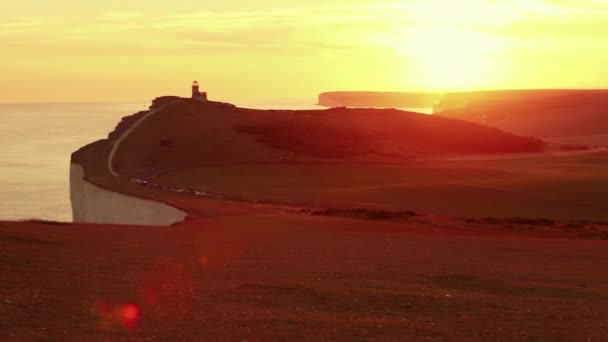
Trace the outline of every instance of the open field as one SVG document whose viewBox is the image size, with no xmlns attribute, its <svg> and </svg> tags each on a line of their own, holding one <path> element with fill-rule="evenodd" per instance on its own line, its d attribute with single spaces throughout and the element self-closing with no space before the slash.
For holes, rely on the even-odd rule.
<svg viewBox="0 0 608 342">
<path fill-rule="evenodd" d="M 544 238 L 506 229 L 479 226 L 479 230 L 458 229 L 455 225 L 415 221 L 391 222 L 302 215 L 270 206 L 201 200 L 196 202 L 207 214 L 173 228 L 132 227 L 30 223 L 0 223 L 0 325 L 0 340 L 120 340 L 127 339 L 156 340 L 344 340 L 545 341 L 602 340 L 608 332 L 608 272 L 608 245 L 602 240 L 564 239 L 561 233 L 544 232 Z"/>
<path fill-rule="evenodd" d="M 582 136 L 543 137 L 543 140 L 550 144 L 575 145 L 580 145 L 603 146 L 608 146 L 608 135 L 584 135 Z"/>
<path fill-rule="evenodd" d="M 360 207 L 378 207 L 396 210 L 410 210 L 426 213 L 481 217 L 530 217 L 563 220 L 608 220 L 608 204 L 605 199 L 608 192 L 608 154 L 565 157 L 545 157 L 529 159 L 465 161 L 434 161 L 393 164 L 339 163 L 256 163 L 236 165 L 210 165 L 162 173 L 157 181 L 170 186 L 199 189 L 211 192 L 256 199 L 325 204 L 329 203 Z"/>
</svg>

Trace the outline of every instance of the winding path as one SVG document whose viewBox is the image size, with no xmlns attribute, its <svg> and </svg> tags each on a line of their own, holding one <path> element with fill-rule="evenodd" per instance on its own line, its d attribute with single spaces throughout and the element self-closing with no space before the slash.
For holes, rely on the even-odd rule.
<svg viewBox="0 0 608 342">
<path fill-rule="evenodd" d="M 153 110 L 151 110 L 143 116 L 134 124 L 130 127 L 117 139 L 116 139 L 112 145 L 112 148 L 108 156 L 107 163 L 107 167 L 110 174 L 115 177 L 119 177 L 120 176 L 114 167 L 114 159 L 116 152 L 125 138 L 126 138 L 138 127 L 146 120 L 153 115 L 157 113 L 163 109 L 178 101 L 173 101 Z"/>
</svg>

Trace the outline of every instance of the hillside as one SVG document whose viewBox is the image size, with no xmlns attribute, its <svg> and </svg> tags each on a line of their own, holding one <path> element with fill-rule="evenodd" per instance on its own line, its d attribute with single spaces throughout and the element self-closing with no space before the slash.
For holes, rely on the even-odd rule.
<svg viewBox="0 0 608 342">
<path fill-rule="evenodd" d="M 202 163 L 229 163 L 251 161 L 300 160 L 309 159 L 373 160 L 399 160 L 440 155 L 537 152 L 543 150 L 544 145 L 540 140 L 516 136 L 499 130 L 463 121 L 394 110 L 354 109 L 340 109 L 297 111 L 254 110 L 238 108 L 228 104 L 212 102 L 204 103 L 187 100 L 176 100 L 163 104 L 156 103 L 153 115 L 149 116 L 137 129 L 122 142 L 123 146 L 116 154 L 115 166 L 123 172 L 137 174 L 139 170 L 161 170 Z M 109 137 L 112 142 L 142 116 L 145 112 L 124 119 Z M 81 154 L 76 152 L 74 158 L 80 158 Z"/>
<path fill-rule="evenodd" d="M 447 117 L 456 118 L 482 123 L 519 134 L 543 137 L 559 137 L 601 135 L 608 135 L 608 91 L 602 90 L 537 90 L 533 91 L 515 91 L 458 93 L 446 94 L 435 108 L 436 114 Z"/>
<path fill-rule="evenodd" d="M 98 141 L 75 152 L 72 160 L 84 167 L 88 181 L 108 189 L 168 203 L 167 188 L 170 195 L 200 193 L 239 200 L 278 203 L 313 204 L 414 211 L 452 216 L 509 218 L 514 217 L 547 218 L 558 220 L 608 220 L 603 194 L 606 190 L 605 154 L 601 150 L 575 151 L 549 151 L 545 153 L 518 153 L 542 151 L 545 145 L 537 139 L 520 137 L 492 128 L 465 121 L 387 109 L 337 109 L 301 111 L 255 110 L 239 108 L 229 104 L 214 102 L 203 103 L 177 98 L 162 98 L 155 101 L 151 110 L 124 118 L 107 140 Z M 121 139 L 110 164 L 123 177 L 113 177 L 109 174 L 108 155 Z M 132 179 L 139 179 L 155 186 L 137 186 Z M 176 207 L 188 212 L 198 207 L 182 207 L 178 198 Z"/>
<path fill-rule="evenodd" d="M 507 90 L 464 92 L 455 92 L 442 94 L 426 93 L 372 92 L 327 92 L 319 95 L 319 104 L 328 107 L 382 107 L 405 108 L 428 108 L 433 107 L 434 113 L 445 117 L 461 119 L 499 128 L 520 135 L 547 138 L 567 138 L 560 141 L 571 141 L 583 144 L 595 144 L 599 141 L 608 143 L 608 90 L 560 89 L 525 89 L 521 90 Z"/>
<path fill-rule="evenodd" d="M 366 107 L 421 108 L 429 108 L 436 104 L 440 98 L 440 94 L 436 93 L 418 93 L 396 92 L 381 92 L 349 91 L 337 91 L 335 92 L 325 92 L 320 94 L 318 100 L 318 105 L 329 107 Z"/>
</svg>

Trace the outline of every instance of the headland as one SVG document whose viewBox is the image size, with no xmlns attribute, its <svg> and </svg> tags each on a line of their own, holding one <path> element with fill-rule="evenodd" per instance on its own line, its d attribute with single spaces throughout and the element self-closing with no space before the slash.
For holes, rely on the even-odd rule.
<svg viewBox="0 0 608 342">
<path fill-rule="evenodd" d="M 353 109 L 342 108 L 314 111 L 251 110 L 206 100 L 165 97 L 154 100 L 151 109 L 124 118 L 106 138 L 86 146 L 72 154 L 74 224 L 41 221 L 0 222 L 0 260 L 4 260 L 0 288 L 0 339 L 114 339 L 307 340 L 311 338 L 345 340 L 441 339 L 446 341 L 539 339 L 566 341 L 580 338 L 600 340 L 608 328 L 603 317 L 608 300 L 608 277 L 602 268 L 607 262 L 608 219 L 604 202 L 608 157 L 602 150 L 566 151 L 550 143 L 466 121 L 395 110 Z"/>
</svg>

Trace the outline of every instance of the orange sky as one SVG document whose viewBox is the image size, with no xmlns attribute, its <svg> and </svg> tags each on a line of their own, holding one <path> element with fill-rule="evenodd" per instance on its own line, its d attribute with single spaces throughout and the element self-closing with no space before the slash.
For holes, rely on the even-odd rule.
<svg viewBox="0 0 608 342">
<path fill-rule="evenodd" d="M 435 91 L 498 88 L 608 87 L 608 1 L 602 0 L 358 0 L 309 0 L 296 5 L 284 0 L 161 1 L 145 0 L 118 1 L 23 0 L 0 2 L 0 102 L 57 101 L 111 101 L 146 100 L 161 94 L 187 95 L 189 83 L 196 77 L 215 99 L 230 100 L 250 99 L 315 98 L 319 92 L 330 90 L 370 90 Z"/>
</svg>

